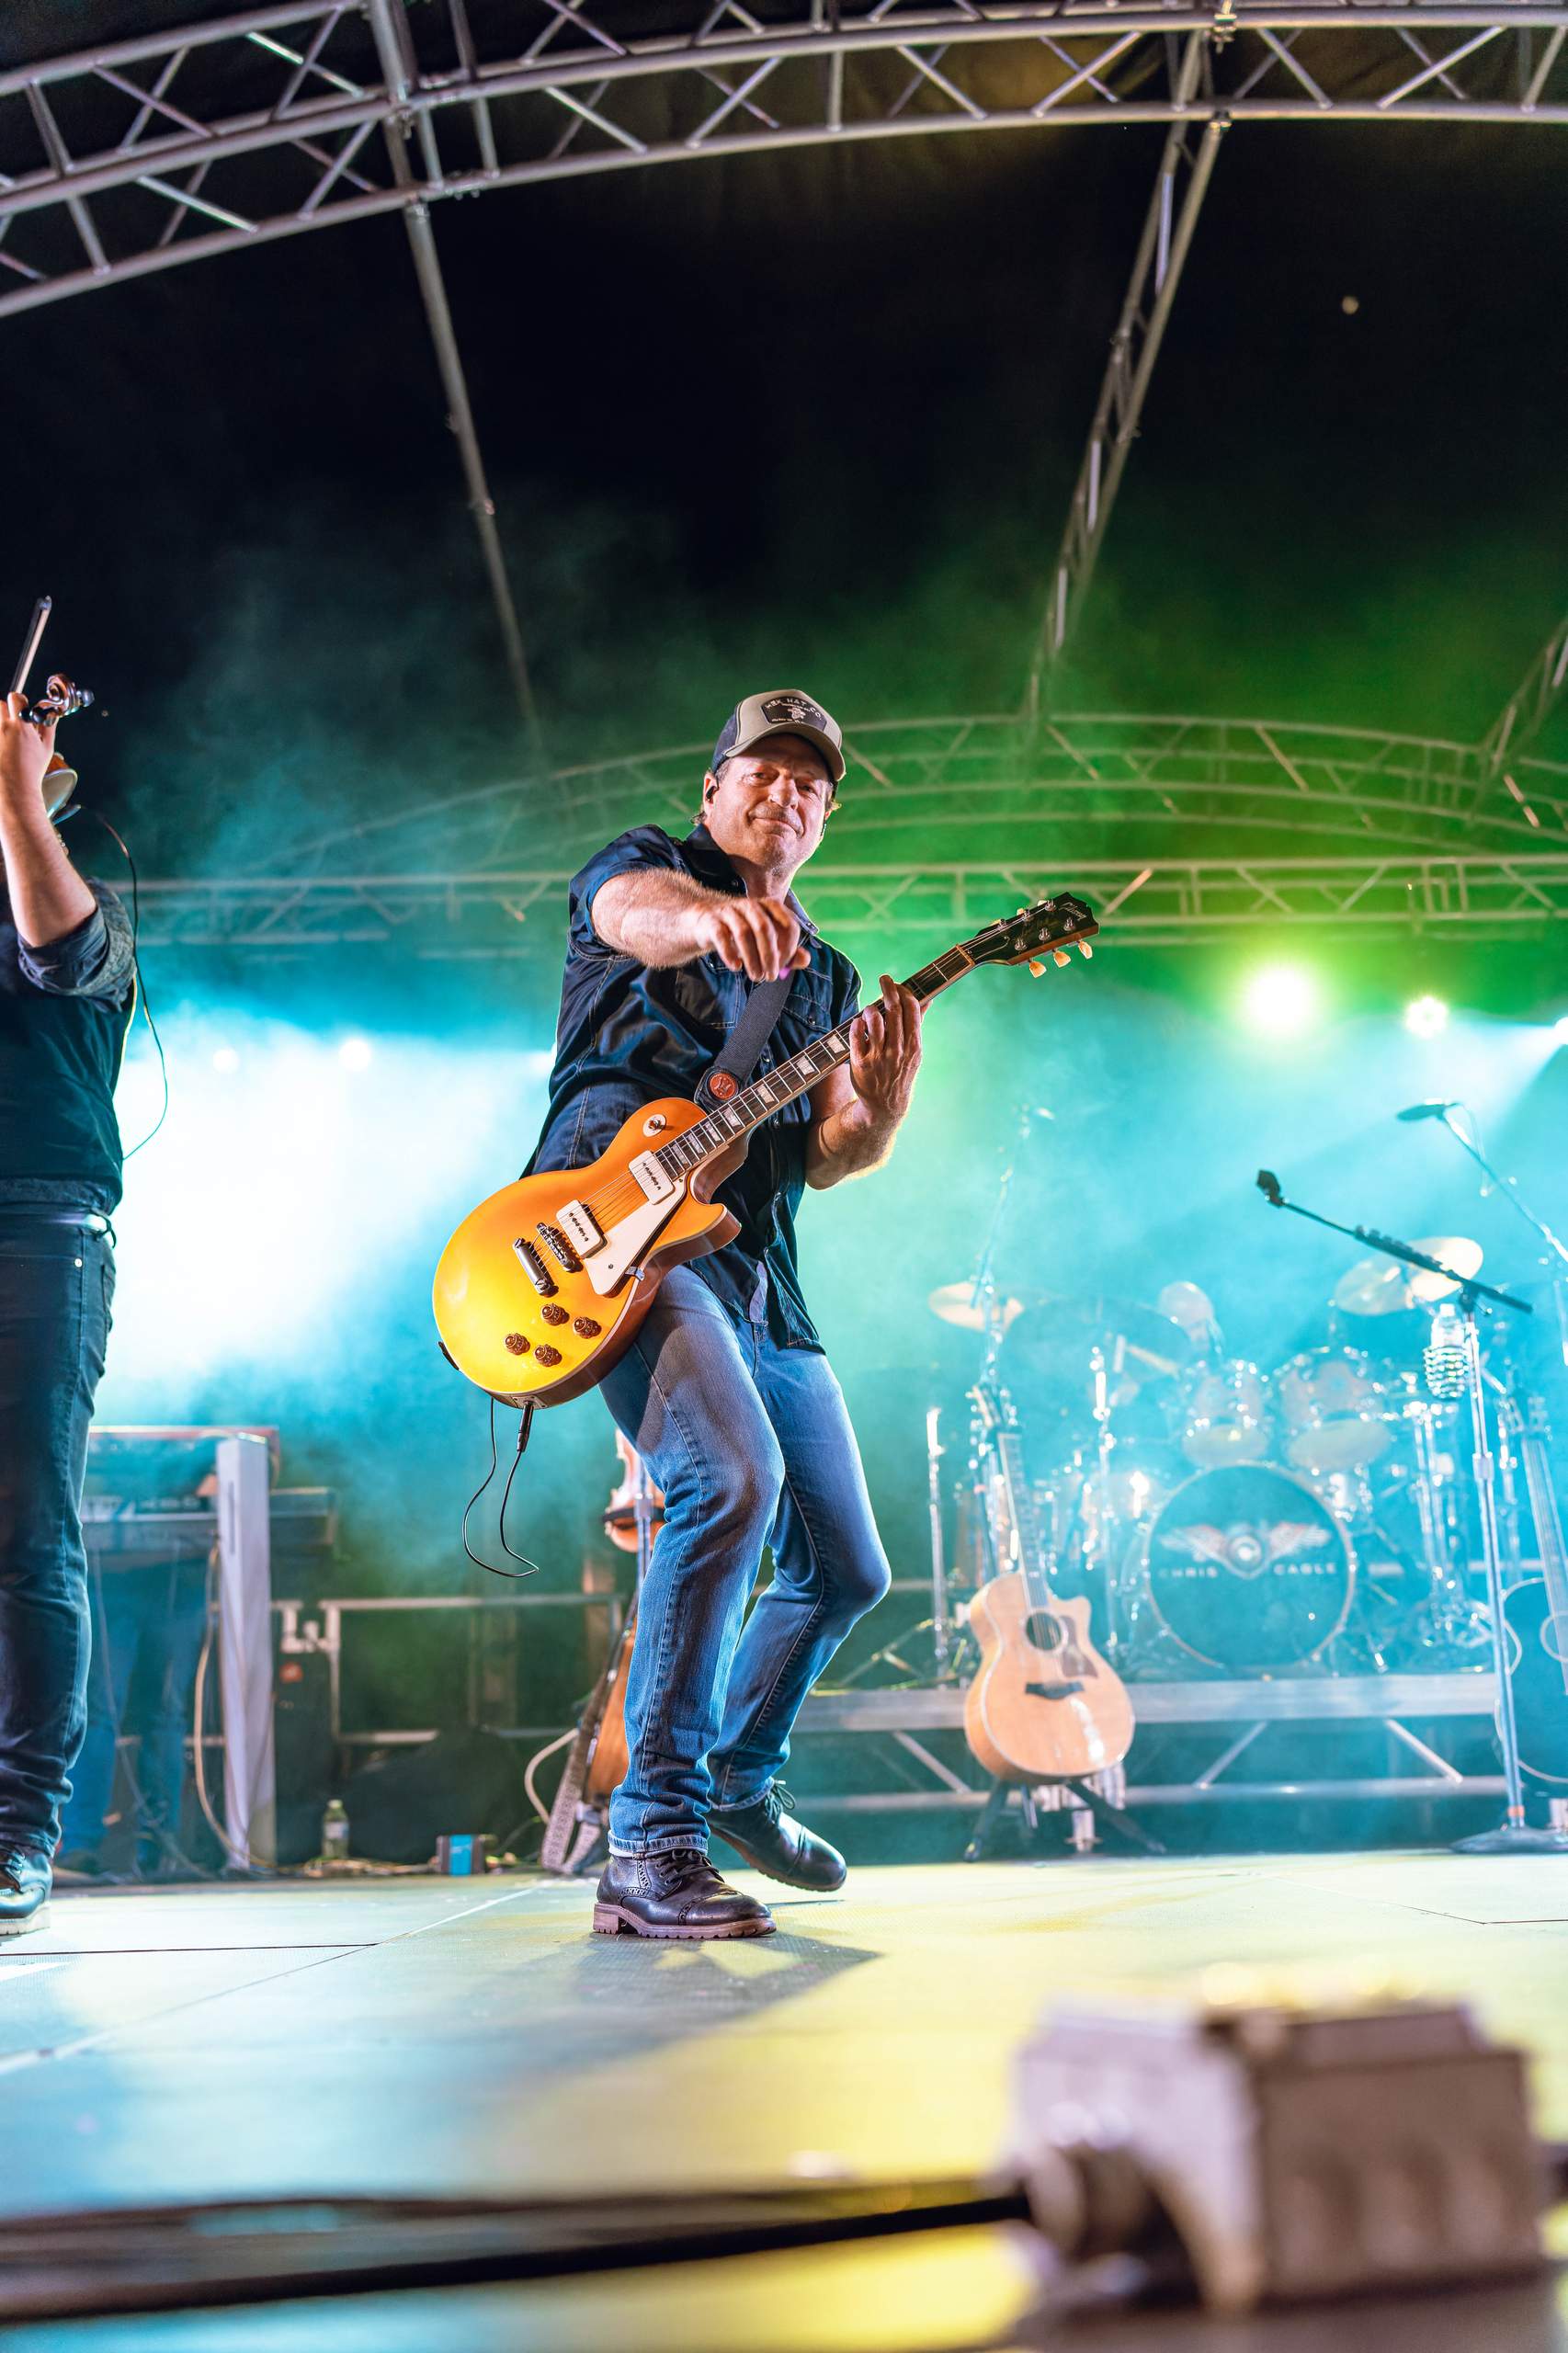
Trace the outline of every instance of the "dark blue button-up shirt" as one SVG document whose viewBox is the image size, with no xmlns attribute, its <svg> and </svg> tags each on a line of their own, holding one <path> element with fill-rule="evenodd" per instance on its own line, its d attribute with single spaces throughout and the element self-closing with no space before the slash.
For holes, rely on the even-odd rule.
<svg viewBox="0 0 1568 2353">
<path fill-rule="evenodd" d="M 615 875 L 640 870 L 683 872 L 708 888 L 741 894 L 744 884 L 702 824 L 679 842 L 657 826 L 636 827 L 604 847 L 571 881 L 569 933 L 549 1111 L 528 1171 L 580 1167 L 600 1155 L 633 1110 L 662 1097 L 690 1097 L 737 1024 L 752 984 L 710 953 L 679 967 L 651 968 L 608 946 L 594 930 L 589 909 L 599 888 Z M 754 1132 L 746 1160 L 714 1195 L 740 1222 L 740 1233 L 729 1245 L 691 1263 L 736 1320 L 766 1320 L 771 1336 L 782 1345 L 820 1348 L 800 1287 L 793 1220 L 804 1188 L 810 1104 L 801 1096 Z M 821 938 L 800 908 L 812 964 L 797 973 L 756 1072 L 764 1073 L 858 1009 L 858 979 L 850 960 Z"/>
</svg>

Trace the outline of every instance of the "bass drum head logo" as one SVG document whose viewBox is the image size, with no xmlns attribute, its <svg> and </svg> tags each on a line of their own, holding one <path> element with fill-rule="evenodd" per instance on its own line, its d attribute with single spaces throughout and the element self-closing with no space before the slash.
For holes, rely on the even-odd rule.
<svg viewBox="0 0 1568 2353">
<path fill-rule="evenodd" d="M 831 733 L 830 723 L 824 711 L 808 698 L 799 693 L 771 694 L 760 699 L 760 708 L 768 725 L 778 727 L 790 723 L 810 725 Z"/>
</svg>

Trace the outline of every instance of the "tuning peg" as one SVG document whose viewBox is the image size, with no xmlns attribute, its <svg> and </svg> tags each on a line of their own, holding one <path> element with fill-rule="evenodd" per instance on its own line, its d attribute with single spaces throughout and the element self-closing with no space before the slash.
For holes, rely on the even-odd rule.
<svg viewBox="0 0 1568 2353">
<path fill-rule="evenodd" d="M 1092 960 L 1094 951 L 1092 946 L 1085 940 L 1080 940 L 1077 944 L 1082 957 L 1086 961 Z"/>
<path fill-rule="evenodd" d="M 1031 958 L 1028 961 L 1028 970 L 1033 977 L 1042 977 L 1046 970 L 1045 965 L 1040 961 Z"/>
<path fill-rule="evenodd" d="M 1059 968 L 1067 966 L 1071 961 L 1068 951 L 1062 948 L 1057 948 L 1052 950 L 1053 960 Z"/>
</svg>

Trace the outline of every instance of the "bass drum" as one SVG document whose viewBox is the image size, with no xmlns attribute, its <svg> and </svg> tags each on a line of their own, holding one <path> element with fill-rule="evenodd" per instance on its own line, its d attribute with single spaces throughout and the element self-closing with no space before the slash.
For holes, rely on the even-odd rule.
<svg viewBox="0 0 1568 2353">
<path fill-rule="evenodd" d="M 1203 1471 L 1177 1489 L 1154 1515 L 1142 1540 L 1143 1581 L 1153 1610 L 1165 1631 L 1189 1656 L 1235 1676 L 1266 1677 L 1295 1672 L 1317 1656 L 1345 1626 L 1356 1582 L 1355 1557 L 1346 1530 L 1306 1482 L 1278 1465 L 1247 1463 Z"/>
</svg>

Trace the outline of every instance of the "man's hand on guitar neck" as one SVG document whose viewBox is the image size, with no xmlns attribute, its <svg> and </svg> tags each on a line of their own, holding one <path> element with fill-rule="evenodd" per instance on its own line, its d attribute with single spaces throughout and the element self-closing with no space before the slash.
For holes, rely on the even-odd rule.
<svg viewBox="0 0 1568 2353">
<path fill-rule="evenodd" d="M 922 1005 L 913 991 L 882 974 L 881 1002 L 859 1012 L 849 1028 L 849 1070 L 839 1069 L 812 1094 L 815 1121 L 808 1142 L 807 1182 L 819 1189 L 881 1165 L 891 1154 L 897 1130 L 908 1110 L 922 1054 Z"/>
</svg>

